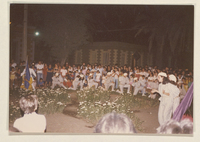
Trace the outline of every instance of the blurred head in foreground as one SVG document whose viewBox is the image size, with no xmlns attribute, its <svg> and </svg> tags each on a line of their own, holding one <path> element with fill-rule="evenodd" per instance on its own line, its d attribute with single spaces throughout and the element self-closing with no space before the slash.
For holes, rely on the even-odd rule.
<svg viewBox="0 0 200 142">
<path fill-rule="evenodd" d="M 97 133 L 136 133 L 136 131 L 132 122 L 131 119 L 126 116 L 127 115 L 122 114 L 118 114 L 114 112 L 107 114 L 100 119 L 95 128 L 94 132 Z"/>
<path fill-rule="evenodd" d="M 22 97 L 19 102 L 20 104 L 20 106 L 21 110 L 25 113 L 23 114 L 28 114 L 36 111 L 37 109 L 38 103 L 38 99 L 36 95 L 29 95 Z"/>
<path fill-rule="evenodd" d="M 171 120 L 167 122 L 158 128 L 157 131 L 158 134 L 193 134 L 193 121 L 192 123 L 189 119 L 185 119 L 183 120 L 182 120 L 179 122 L 175 120 Z"/>
</svg>

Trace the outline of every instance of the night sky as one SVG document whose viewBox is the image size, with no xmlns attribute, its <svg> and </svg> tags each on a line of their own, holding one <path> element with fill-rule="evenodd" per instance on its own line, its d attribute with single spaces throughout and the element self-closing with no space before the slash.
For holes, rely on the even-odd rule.
<svg viewBox="0 0 200 142">
<path fill-rule="evenodd" d="M 45 48 L 62 48 L 67 43 L 70 48 L 77 49 L 79 46 L 93 42 L 106 41 L 117 41 L 145 45 L 148 49 L 154 52 L 160 48 L 160 44 L 161 36 L 165 38 L 164 50 L 169 53 L 174 53 L 174 51 L 185 52 L 189 50 L 193 50 L 194 7 L 195 6 L 189 5 L 119 5 L 88 5 L 56 4 L 28 4 L 28 26 L 32 26 L 36 27 L 36 30 L 40 32 L 40 36 L 37 40 L 37 42 L 42 42 L 46 45 Z M 13 25 L 23 24 L 23 4 L 10 4 L 10 20 Z M 177 43 L 172 40 L 176 39 Z M 39 46 L 35 49 L 39 48 Z"/>
</svg>

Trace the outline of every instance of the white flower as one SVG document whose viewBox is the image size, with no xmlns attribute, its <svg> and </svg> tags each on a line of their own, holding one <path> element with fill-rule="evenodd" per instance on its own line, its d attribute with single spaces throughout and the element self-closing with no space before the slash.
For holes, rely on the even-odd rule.
<svg viewBox="0 0 200 142">
<path fill-rule="evenodd" d="M 59 105 L 63 105 L 63 103 L 59 102 L 56 103 Z M 53 101 L 52 100 L 52 102 L 53 102 Z"/>
</svg>

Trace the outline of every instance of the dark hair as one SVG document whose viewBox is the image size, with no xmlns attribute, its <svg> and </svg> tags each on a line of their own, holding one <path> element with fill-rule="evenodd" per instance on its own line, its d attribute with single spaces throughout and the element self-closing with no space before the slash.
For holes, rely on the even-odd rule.
<svg viewBox="0 0 200 142">
<path fill-rule="evenodd" d="M 170 81 L 168 82 L 176 86 L 178 84 L 176 82 L 168 80 Z"/>
<path fill-rule="evenodd" d="M 163 80 L 162 84 L 166 84 L 169 83 L 169 79 L 166 77 L 161 76 L 163 77 Z"/>
</svg>

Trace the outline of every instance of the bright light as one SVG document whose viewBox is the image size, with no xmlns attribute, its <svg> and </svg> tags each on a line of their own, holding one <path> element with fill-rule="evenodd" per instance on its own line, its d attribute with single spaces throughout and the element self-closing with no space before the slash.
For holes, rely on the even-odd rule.
<svg viewBox="0 0 200 142">
<path fill-rule="evenodd" d="M 35 35 L 38 36 L 39 34 L 39 32 L 35 32 Z"/>
</svg>

